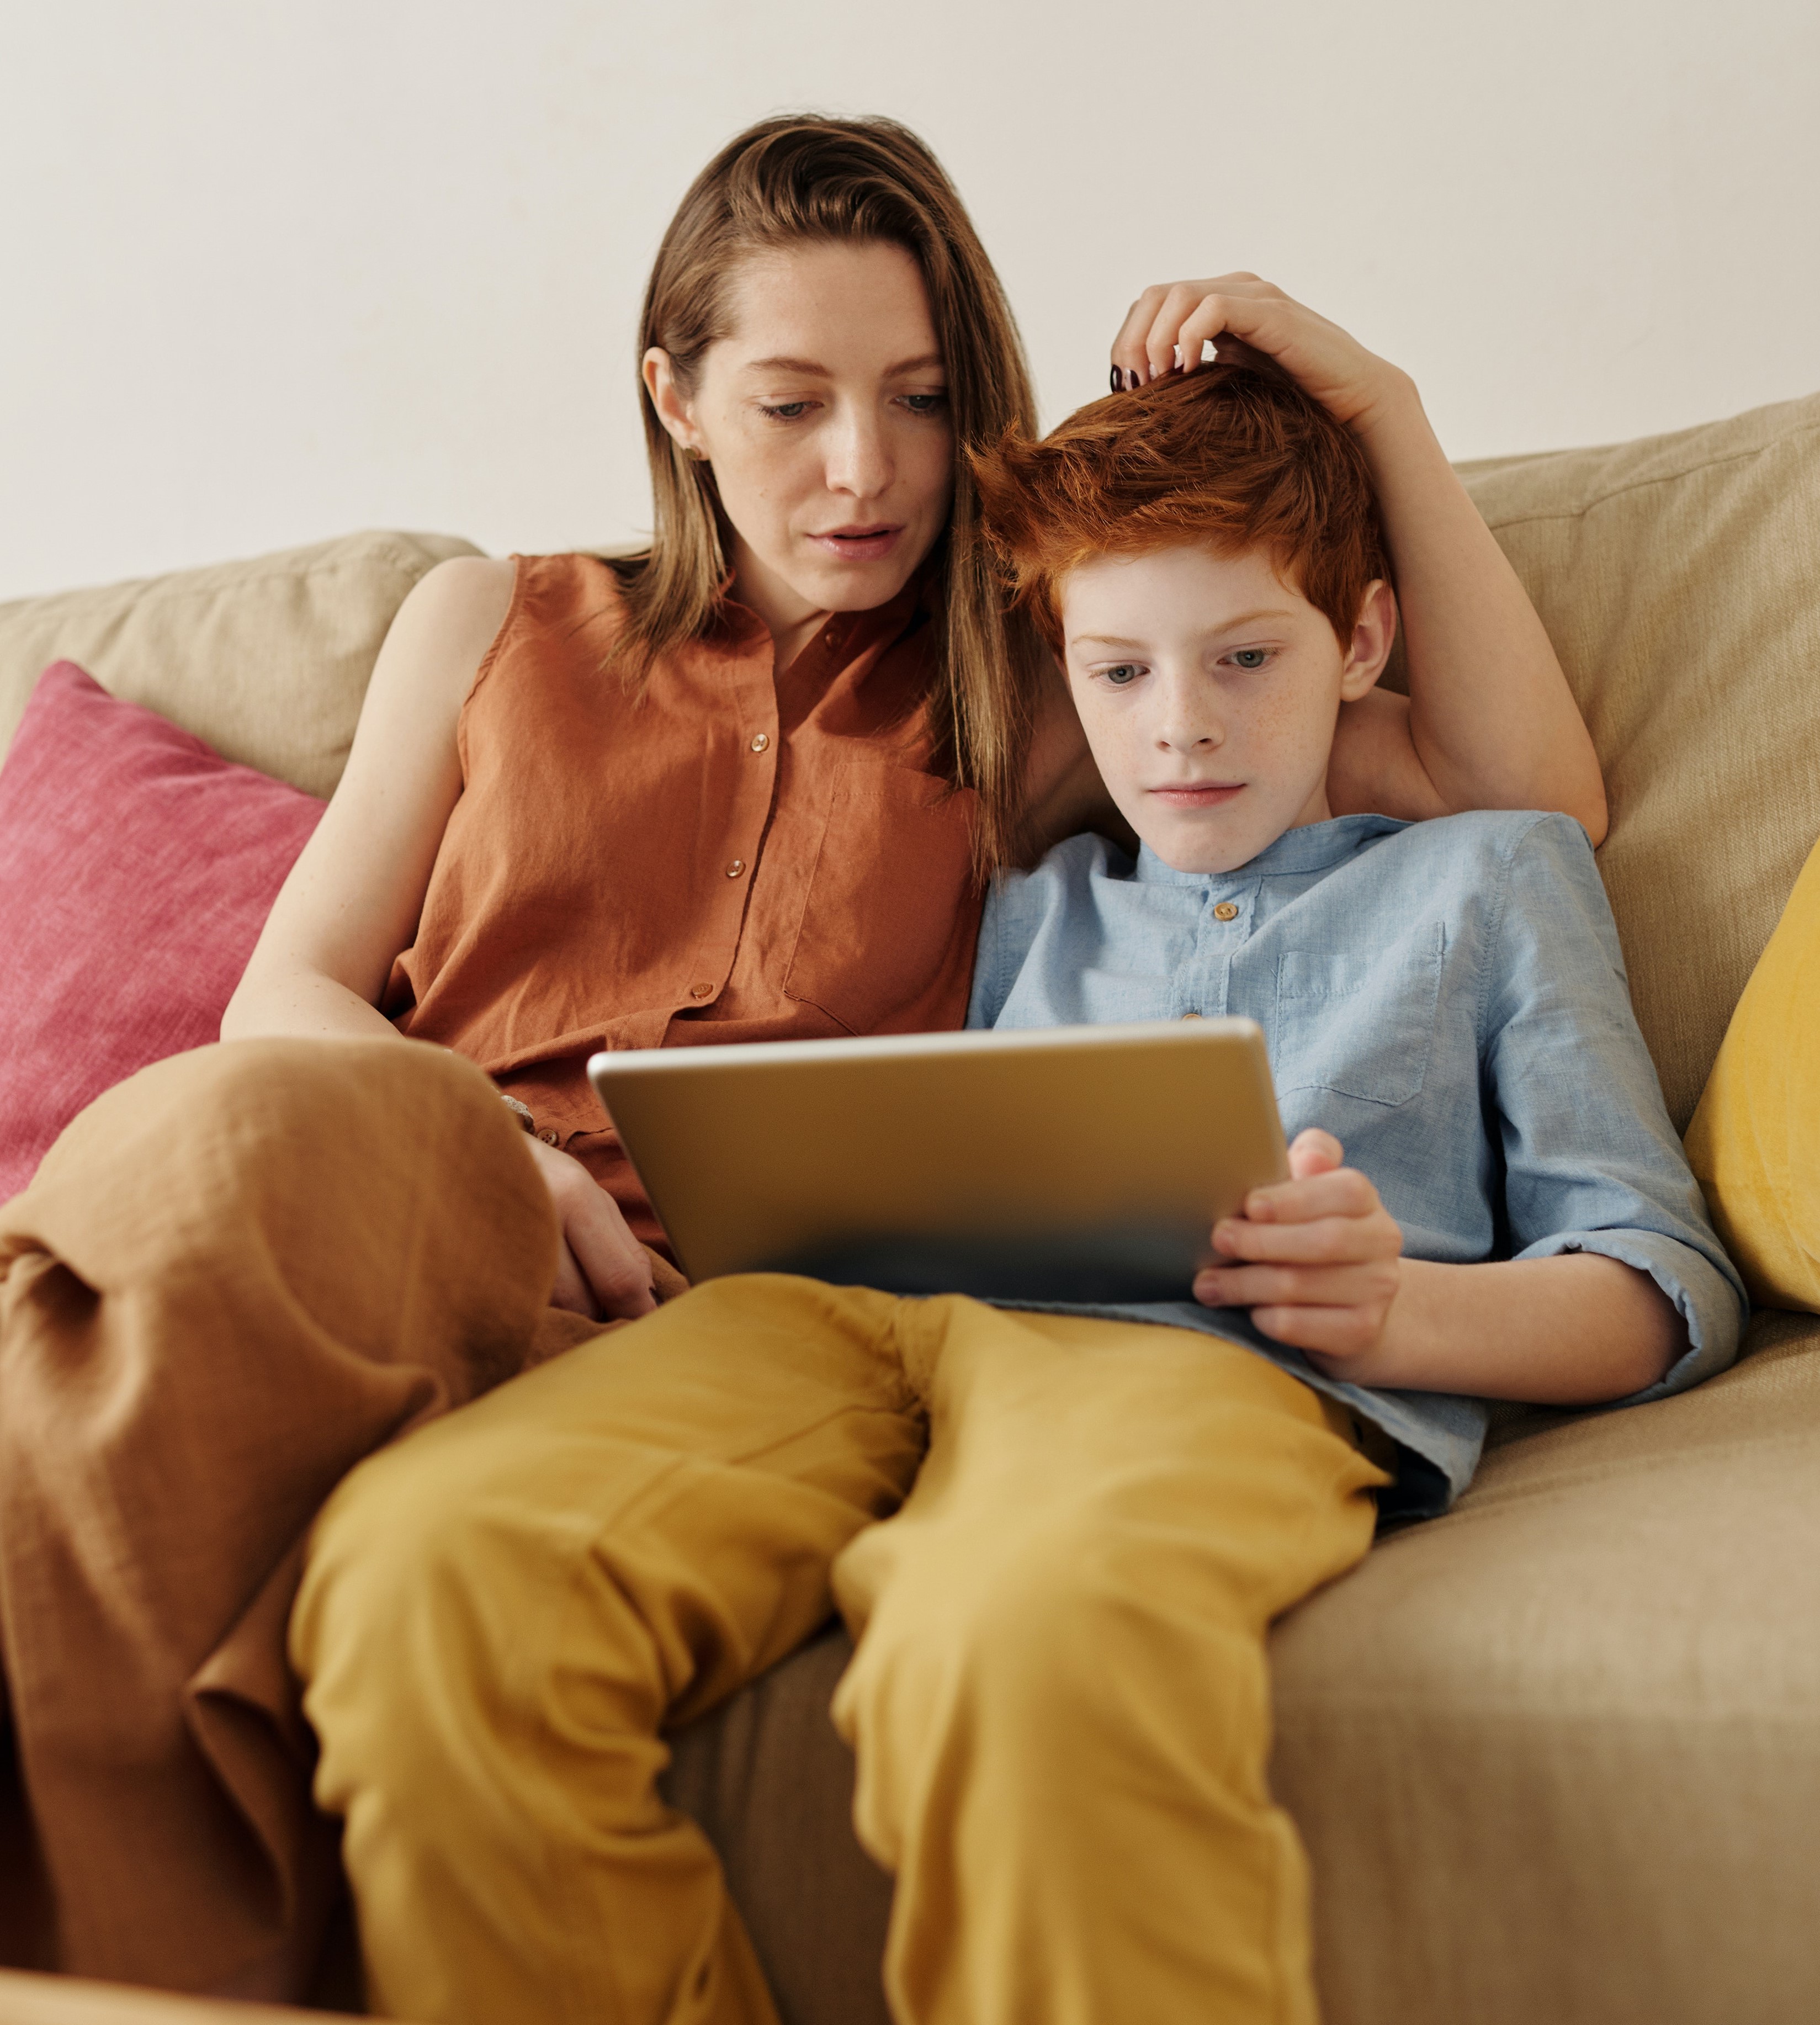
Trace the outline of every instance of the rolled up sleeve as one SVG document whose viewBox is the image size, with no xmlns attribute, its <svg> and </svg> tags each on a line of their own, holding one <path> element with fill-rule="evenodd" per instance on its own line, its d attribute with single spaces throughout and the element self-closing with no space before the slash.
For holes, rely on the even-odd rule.
<svg viewBox="0 0 1820 2025">
<path fill-rule="evenodd" d="M 1579 1251 L 1610 1257 L 1649 1276 L 1686 1320 L 1690 1346 L 1660 1380 L 1619 1404 L 1636 1403 L 1687 1388 L 1734 1361 L 1748 1306 L 1741 1281 L 1719 1243 L 1664 1104 L 1656 1075 L 1632 1015 L 1616 934 L 1584 831 L 1565 816 L 1541 818 L 1513 851 L 1488 956 L 1480 1049 L 1503 1154 L 1509 1256 L 1524 1260 Z"/>
</svg>

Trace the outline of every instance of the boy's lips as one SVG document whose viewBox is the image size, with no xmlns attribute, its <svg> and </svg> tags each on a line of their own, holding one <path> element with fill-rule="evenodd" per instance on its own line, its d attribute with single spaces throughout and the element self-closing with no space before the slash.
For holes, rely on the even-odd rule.
<svg viewBox="0 0 1820 2025">
<path fill-rule="evenodd" d="M 1223 805 L 1243 790 L 1244 782 L 1214 782 L 1156 786 L 1147 790 L 1151 796 L 1172 807 L 1184 809 L 1209 808 Z"/>
<path fill-rule="evenodd" d="M 812 535 L 810 538 L 825 551 L 844 560 L 876 560 L 889 553 L 903 531 L 901 525 L 888 524 L 856 524 Z"/>
</svg>

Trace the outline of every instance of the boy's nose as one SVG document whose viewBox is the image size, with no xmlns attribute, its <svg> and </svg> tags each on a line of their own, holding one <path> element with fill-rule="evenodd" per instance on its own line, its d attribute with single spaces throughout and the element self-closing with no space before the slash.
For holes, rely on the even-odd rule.
<svg viewBox="0 0 1820 2025">
<path fill-rule="evenodd" d="M 1157 740 L 1159 749 L 1175 751 L 1185 753 L 1194 751 L 1217 749 L 1224 742 L 1223 730 L 1215 726 L 1197 725 L 1168 727 L 1160 733 Z"/>
</svg>

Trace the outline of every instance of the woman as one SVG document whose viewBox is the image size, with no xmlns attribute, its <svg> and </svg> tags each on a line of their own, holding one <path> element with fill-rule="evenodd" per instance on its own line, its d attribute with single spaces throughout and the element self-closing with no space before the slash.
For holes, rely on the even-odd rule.
<svg viewBox="0 0 1820 2025">
<path fill-rule="evenodd" d="M 741 134 L 698 178 L 664 240 L 645 301 L 640 362 L 656 519 L 651 550 L 617 564 L 581 557 L 443 564 L 409 597 L 381 655 L 345 779 L 278 902 L 223 1025 L 223 1036 L 406 1033 L 469 1054 L 529 1109 L 566 1241 L 556 1299 L 586 1314 L 634 1314 L 649 1305 L 649 1268 L 633 1238 L 662 1241 L 583 1075 L 591 1049 L 956 1026 L 964 1010 L 978 870 L 1112 814 L 1038 643 L 1002 613 L 960 449 L 1034 420 L 1028 373 L 997 278 L 939 165 L 900 127 L 783 119 Z M 1381 487 L 1401 587 L 1413 703 L 1386 695 L 1353 708 L 1338 744 L 1333 806 L 1420 817 L 1473 805 L 1561 806 L 1604 834 L 1598 764 L 1539 621 L 1435 442 L 1408 380 L 1252 277 L 1148 291 L 1120 332 L 1112 377 L 1143 380 L 1228 335 L 1267 350 L 1362 436 Z M 1487 599 L 1501 608 L 1497 660 L 1485 654 Z M 860 936 L 866 917 L 889 917 L 888 935 Z"/>
<path fill-rule="evenodd" d="M 1028 378 L 1002 294 L 957 197 L 927 149 L 891 123 L 782 119 L 741 135 L 703 171 L 664 239 L 645 302 L 641 373 L 657 513 L 651 551 L 613 564 L 579 557 L 445 564 L 407 599 L 381 655 L 343 785 L 280 899 L 222 1027 L 226 1046 L 156 1066 L 90 1108 L 0 1221 L 0 1625 L 13 1724 L 56 1946 L 44 1965 L 181 1987 L 282 1994 L 306 1975 L 333 1873 L 281 1641 L 309 1519 L 341 1474 L 393 1435 L 653 1301 L 661 1234 L 584 1085 L 590 1049 L 958 1025 L 986 866 L 1090 819 L 1101 799 L 1043 656 L 1001 611 L 958 450 L 1032 420 Z M 1252 277 L 1147 292 L 1114 343 L 1113 372 L 1143 380 L 1228 335 L 1270 353 L 1359 432 L 1380 487 L 1403 599 L 1412 700 L 1357 707 L 1337 746 L 1332 804 L 1419 816 L 1476 803 L 1563 807 L 1603 832 L 1598 770 L 1546 637 L 1436 446 L 1405 377 Z"/>
</svg>

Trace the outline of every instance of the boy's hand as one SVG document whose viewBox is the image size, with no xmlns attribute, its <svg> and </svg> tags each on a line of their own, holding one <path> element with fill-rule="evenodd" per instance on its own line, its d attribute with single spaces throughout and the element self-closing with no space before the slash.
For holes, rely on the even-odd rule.
<svg viewBox="0 0 1820 2025">
<path fill-rule="evenodd" d="M 1242 355 L 1245 346 L 1270 357 L 1345 425 L 1366 429 L 1388 408 L 1414 396 L 1413 383 L 1399 369 L 1372 354 L 1344 330 L 1249 273 L 1149 287 L 1132 305 L 1111 350 L 1111 361 L 1134 384 L 1146 384 L 1180 366 L 1190 373 L 1201 363 L 1204 343 L 1215 340 L 1217 355 Z"/>
<path fill-rule="evenodd" d="M 1241 1216 L 1224 1219 L 1211 1232 L 1215 1250 L 1234 1262 L 1206 1268 L 1195 1277 L 1193 1296 L 1205 1305 L 1248 1307 L 1255 1325 L 1266 1335 L 1341 1365 L 1380 1348 L 1401 1283 L 1402 1233 L 1364 1174 L 1342 1167 L 1343 1148 L 1332 1135 L 1313 1128 L 1300 1133 L 1289 1148 L 1291 1181 L 1252 1191 Z"/>
</svg>

